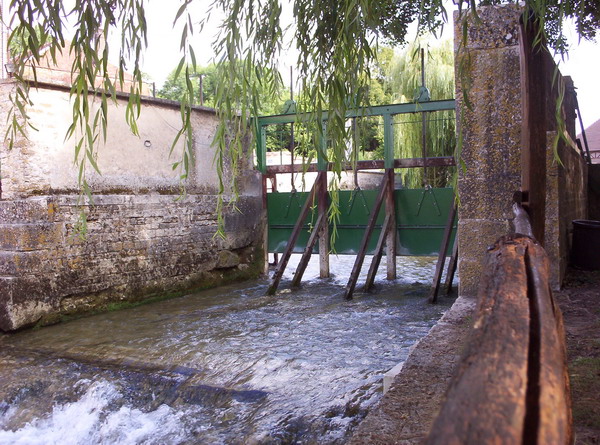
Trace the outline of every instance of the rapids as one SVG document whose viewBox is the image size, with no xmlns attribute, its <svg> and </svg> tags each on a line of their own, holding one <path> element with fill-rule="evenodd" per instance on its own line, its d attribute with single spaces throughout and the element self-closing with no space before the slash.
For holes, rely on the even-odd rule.
<svg viewBox="0 0 600 445">
<path fill-rule="evenodd" d="M 434 267 L 433 258 L 398 257 L 398 280 L 386 282 L 383 269 L 376 279 L 377 290 L 370 294 L 357 293 L 352 301 L 343 300 L 343 289 L 353 264 L 353 257 L 332 257 L 333 279 L 319 281 L 316 260 L 310 263 L 302 289 L 288 290 L 292 272 L 287 272 L 275 297 L 265 297 L 266 279 L 222 287 L 179 298 L 80 319 L 49 327 L 0 337 L 0 444 L 236 444 L 269 443 L 335 444 L 344 442 L 372 405 L 381 397 L 383 374 L 406 357 L 411 346 L 427 333 L 453 301 L 443 296 L 436 306 L 426 302 Z M 287 270 L 292 271 L 298 259 L 296 255 Z"/>
</svg>

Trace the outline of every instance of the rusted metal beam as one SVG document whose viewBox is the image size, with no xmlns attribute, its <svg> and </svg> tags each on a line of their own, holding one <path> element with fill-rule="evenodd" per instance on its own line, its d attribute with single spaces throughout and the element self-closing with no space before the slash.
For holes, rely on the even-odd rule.
<svg viewBox="0 0 600 445">
<path fill-rule="evenodd" d="M 326 222 L 326 214 L 321 213 L 318 217 L 315 226 L 312 231 L 304 251 L 293 278 L 292 283 L 292 287 L 298 287 L 300 284 L 303 275 L 307 266 L 312 255 L 312 251 L 316 242 L 319 233 L 324 222 Z"/>
<path fill-rule="evenodd" d="M 441 281 L 441 277 L 445 262 L 447 251 L 449 245 L 454 222 L 456 216 L 457 208 L 454 195 L 453 196 L 451 206 L 448 216 L 448 218 L 439 252 L 429 300 L 432 303 L 436 303 L 438 298 L 439 289 Z"/>
<path fill-rule="evenodd" d="M 452 285 L 454 277 L 456 272 L 458 260 L 458 239 L 455 240 L 451 257 L 448 267 L 445 285 L 445 293 L 447 296 L 451 294 L 452 290 Z"/>
<path fill-rule="evenodd" d="M 426 161 L 422 158 L 408 158 L 404 159 L 394 159 L 394 168 L 415 168 L 424 167 Z M 426 158 L 427 167 L 442 167 L 455 166 L 456 164 L 454 157 L 450 156 L 444 157 L 432 157 Z M 356 170 L 385 169 L 384 160 L 362 160 L 357 162 L 356 166 Z M 266 167 L 266 175 L 290 173 L 294 170 L 290 164 L 285 165 L 271 165 Z M 312 163 L 305 166 L 303 170 L 297 169 L 295 171 L 315 172 L 319 170 L 316 163 Z M 349 163 L 342 166 L 342 170 L 353 170 L 353 166 Z M 328 171 L 332 171 L 333 164 L 329 163 L 327 167 Z"/>
<path fill-rule="evenodd" d="M 371 263 L 366 280 L 364 287 L 364 291 L 368 292 L 372 289 L 374 282 L 375 276 L 379 267 L 381 259 L 383 253 L 383 249 L 384 243 L 386 239 L 388 231 L 394 227 L 390 227 L 390 216 L 386 215 L 377 244 Z"/>
<path fill-rule="evenodd" d="M 301 210 L 297 221 L 292 232 L 292 233 L 276 269 L 271 284 L 267 291 L 267 295 L 273 295 L 276 291 L 298 238 L 303 226 L 304 222 L 313 202 L 316 190 L 319 186 L 319 181 L 317 180 L 313 186 Z M 322 175 L 326 172 L 320 172 L 318 178 Z"/>
<path fill-rule="evenodd" d="M 364 234 L 350 277 L 345 290 L 345 299 L 351 299 L 362 267 L 368 246 L 369 241 L 373 230 L 387 190 L 388 180 L 389 179 L 388 175 L 384 175 L 379 192 L 377 197 Z"/>
</svg>

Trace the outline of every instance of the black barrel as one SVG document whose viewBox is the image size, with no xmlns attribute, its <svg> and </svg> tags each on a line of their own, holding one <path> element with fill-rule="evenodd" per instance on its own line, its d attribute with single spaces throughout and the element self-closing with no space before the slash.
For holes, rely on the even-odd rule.
<svg viewBox="0 0 600 445">
<path fill-rule="evenodd" d="M 573 220 L 573 232 L 571 256 L 571 261 L 573 265 L 579 268 L 587 270 L 600 270 L 600 221 L 590 220 Z"/>
</svg>

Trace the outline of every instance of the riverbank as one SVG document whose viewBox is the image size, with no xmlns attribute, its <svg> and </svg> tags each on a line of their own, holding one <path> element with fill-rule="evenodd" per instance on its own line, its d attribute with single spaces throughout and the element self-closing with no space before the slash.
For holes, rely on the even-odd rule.
<svg viewBox="0 0 600 445">
<path fill-rule="evenodd" d="M 425 438 L 438 411 L 449 383 L 469 336 L 476 300 L 459 297 L 436 326 L 415 346 L 389 391 L 358 427 L 348 444 L 355 445 L 366 443 L 375 444 L 419 444 Z M 597 396 L 600 392 L 600 271 L 592 272 L 569 269 L 562 291 L 554 293 L 563 314 L 566 332 L 568 363 L 571 388 L 575 443 L 583 445 L 600 444 L 600 401 Z"/>
<path fill-rule="evenodd" d="M 600 400 L 598 396 L 600 392 L 600 271 L 585 271 L 569 269 L 563 290 L 557 292 L 555 296 L 563 314 L 566 334 L 568 366 L 571 386 L 572 406 L 575 437 L 575 444 L 587 445 L 600 443 Z"/>
</svg>

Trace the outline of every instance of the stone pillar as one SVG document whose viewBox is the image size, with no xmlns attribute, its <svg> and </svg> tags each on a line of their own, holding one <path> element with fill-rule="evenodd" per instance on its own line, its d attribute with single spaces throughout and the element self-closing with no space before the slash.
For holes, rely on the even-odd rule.
<svg viewBox="0 0 600 445">
<path fill-rule="evenodd" d="M 500 236 L 510 232 L 512 216 L 512 196 L 521 186 L 520 150 L 522 113 L 520 74 L 519 31 L 519 20 L 522 10 L 517 4 L 498 7 L 492 6 L 477 9 L 481 21 L 455 15 L 456 80 L 457 115 L 458 125 L 463 142 L 461 158 L 466 170 L 460 170 L 458 189 L 460 198 L 458 238 L 460 259 L 458 267 L 460 279 L 460 296 L 475 296 L 481 276 L 486 248 Z M 464 19 L 469 20 L 467 46 L 460 48 L 462 42 L 462 25 Z M 466 89 L 471 107 L 466 105 L 463 94 Z"/>
</svg>

